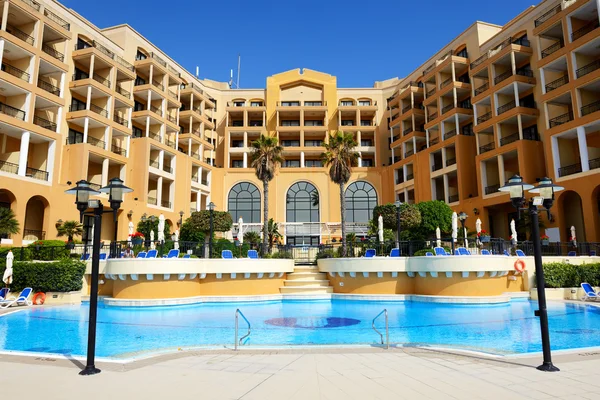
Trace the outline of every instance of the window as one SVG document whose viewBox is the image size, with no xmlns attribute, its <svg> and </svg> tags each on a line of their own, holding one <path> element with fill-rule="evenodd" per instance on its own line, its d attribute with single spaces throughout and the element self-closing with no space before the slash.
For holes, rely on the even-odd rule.
<svg viewBox="0 0 600 400">
<path fill-rule="evenodd" d="M 148 82 L 145 79 L 139 76 L 136 76 L 135 83 L 134 81 L 134 86 L 137 86 L 144 85 Z"/>
<path fill-rule="evenodd" d="M 371 101 L 369 100 L 360 100 L 359 102 L 359 106 L 371 106 Z"/>
<path fill-rule="evenodd" d="M 349 100 L 345 100 L 347 101 L 341 101 L 341 106 L 353 106 L 353 101 Z"/>
<path fill-rule="evenodd" d="M 319 160 L 306 160 L 305 163 L 305 167 L 322 167 L 322 162 Z"/>
<path fill-rule="evenodd" d="M 471 99 L 469 98 L 467 98 L 459 103 L 459 108 L 470 109 L 472 109 Z"/>
<path fill-rule="evenodd" d="M 83 133 L 80 132 L 72 129 L 69 129 L 68 136 L 68 143 L 70 144 L 83 143 Z"/>
<path fill-rule="evenodd" d="M 461 57 L 468 58 L 467 48 L 466 50 L 466 48 L 462 49 L 461 51 L 457 52 L 456 56 Z"/>
<path fill-rule="evenodd" d="M 280 104 L 283 106 L 288 107 L 295 107 L 300 106 L 300 102 L 298 101 L 284 101 Z"/>
<path fill-rule="evenodd" d="M 262 121 L 263 120 L 252 120 L 249 122 L 249 126 L 263 126 Z"/>
<path fill-rule="evenodd" d="M 138 50 L 136 56 L 135 61 L 143 60 L 147 59 L 147 56 L 145 54 Z"/>
<path fill-rule="evenodd" d="M 305 126 L 324 126 L 324 124 L 322 120 L 305 120 Z"/>
<path fill-rule="evenodd" d="M 242 182 L 235 185 L 230 191 L 228 197 L 228 210 L 235 224 L 242 216 L 244 223 L 261 223 L 261 218 L 260 214 L 261 210 L 261 197 L 260 192 L 256 186 L 248 182 Z"/>
<path fill-rule="evenodd" d="M 244 141 L 242 140 L 233 140 L 232 142 L 232 146 L 230 146 L 236 148 L 240 148 L 244 147 Z"/>
<path fill-rule="evenodd" d="M 323 104 L 323 102 L 321 101 L 305 101 L 304 104 L 306 106 L 322 106 Z"/>
<path fill-rule="evenodd" d="M 251 107 L 259 107 L 263 106 L 263 103 L 262 102 L 254 101 L 252 102 L 251 103 Z"/>
<path fill-rule="evenodd" d="M 282 163 L 282 168 L 299 168 L 300 166 L 300 161 L 298 160 L 285 160 L 283 164 Z"/>
<path fill-rule="evenodd" d="M 217 112 L 217 100 L 216 100 L 212 98 L 209 99 L 214 103 L 214 112 Z"/>
<path fill-rule="evenodd" d="M 374 145 L 371 139 L 362 139 L 361 142 L 361 146 L 369 147 Z"/>
<path fill-rule="evenodd" d="M 342 120 L 342 121 L 341 125 L 344 126 L 354 126 L 354 121 L 352 120 Z"/>
<path fill-rule="evenodd" d="M 362 167 L 373 167 L 373 160 L 371 159 L 363 159 L 362 162 Z"/>
<path fill-rule="evenodd" d="M 372 212 L 377 203 L 377 195 L 375 189 L 370 183 L 363 181 L 358 181 L 350 184 L 347 188 L 345 193 L 346 197 L 346 220 L 349 222 L 369 222 L 372 217 Z"/>
<path fill-rule="evenodd" d="M 305 140 L 305 147 L 316 147 L 323 146 L 323 141 L 321 140 Z"/>
<path fill-rule="evenodd" d="M 298 182 L 291 186 L 286 195 L 286 222 L 319 222 L 319 196 L 318 192 L 314 186 L 307 182 Z"/>
<path fill-rule="evenodd" d="M 145 105 L 140 102 L 139 102 L 136 100 L 134 100 L 134 110 L 132 111 L 142 111 L 147 109 Z"/>
<path fill-rule="evenodd" d="M 144 136 L 143 133 L 142 129 L 139 128 L 135 126 L 133 126 L 132 129 L 132 137 L 135 138 L 139 138 Z"/>
<path fill-rule="evenodd" d="M 298 120 L 285 120 L 281 121 L 281 126 L 300 126 L 300 121 Z"/>
<path fill-rule="evenodd" d="M 243 125 L 243 120 L 235 121 L 236 120 L 232 121 L 232 125 L 230 126 L 237 127 L 242 127 Z"/>
<path fill-rule="evenodd" d="M 74 79 L 72 80 L 80 80 L 89 78 L 89 74 L 88 73 L 84 71 L 79 69 L 80 68 L 75 68 Z"/>
<path fill-rule="evenodd" d="M 298 140 L 282 140 L 281 145 L 284 147 L 299 147 L 300 145 L 300 141 Z"/>
<path fill-rule="evenodd" d="M 369 120 L 361 120 L 360 125 L 363 126 L 372 126 L 372 122 Z"/>
<path fill-rule="evenodd" d="M 245 106 L 245 102 L 243 101 L 235 101 L 234 103 L 234 107 L 243 107 Z"/>
<path fill-rule="evenodd" d="M 243 160 L 232 160 L 232 168 L 243 168 Z"/>
<path fill-rule="evenodd" d="M 474 136 L 473 125 L 474 124 L 470 123 L 462 127 L 462 134 L 468 136 Z"/>
</svg>

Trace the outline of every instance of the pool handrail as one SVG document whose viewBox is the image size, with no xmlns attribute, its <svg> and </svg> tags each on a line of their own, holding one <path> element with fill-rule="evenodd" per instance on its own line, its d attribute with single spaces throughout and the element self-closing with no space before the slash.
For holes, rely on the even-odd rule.
<svg viewBox="0 0 600 400">
<path fill-rule="evenodd" d="M 383 314 L 385 315 L 386 341 L 385 340 L 386 349 L 389 349 L 389 333 L 388 314 L 387 309 L 383 309 L 372 321 L 372 328 L 376 333 L 380 335 L 381 344 L 383 345 L 384 343 L 383 335 L 375 326 L 375 321 Z"/>
<path fill-rule="evenodd" d="M 241 345 L 243 340 L 249 336 L 251 332 L 251 325 L 247 318 L 245 316 L 241 311 L 240 309 L 236 309 L 235 316 L 235 332 L 234 347 L 234 351 L 238 351 L 238 342 L 240 346 Z M 238 317 L 240 314 L 244 320 L 248 325 L 248 332 L 238 340 L 238 328 L 239 326 Z"/>
</svg>

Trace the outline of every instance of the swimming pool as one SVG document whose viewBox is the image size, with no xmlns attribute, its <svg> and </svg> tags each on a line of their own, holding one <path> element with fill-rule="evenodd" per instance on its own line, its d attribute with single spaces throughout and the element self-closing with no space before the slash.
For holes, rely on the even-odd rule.
<svg viewBox="0 0 600 400">
<path fill-rule="evenodd" d="M 378 343 L 379 337 L 371 328 L 371 320 L 385 307 L 389 312 L 390 343 L 454 347 L 497 354 L 515 354 L 541 351 L 539 321 L 532 315 L 538 304 L 528 301 L 514 301 L 499 305 L 471 305 L 437 304 L 410 301 L 402 302 L 331 300 L 299 301 L 280 301 L 233 303 L 203 303 L 198 305 L 142 308 L 100 306 L 98 314 L 97 343 L 97 357 L 126 358 L 157 352 L 202 346 L 221 347 L 232 347 L 234 339 L 234 315 L 236 308 L 240 308 L 252 324 L 251 334 L 244 344 L 252 346 L 323 345 L 370 345 Z M 27 309 L 0 317 L 0 351 L 18 351 L 54 354 L 86 355 L 88 304 L 79 305 Z M 600 308 L 586 305 L 574 305 L 555 302 L 548 305 L 552 349 L 556 350 L 600 346 Z M 377 327 L 384 332 L 384 318 L 377 321 Z M 240 319 L 240 334 L 245 334 L 245 324 Z"/>
</svg>

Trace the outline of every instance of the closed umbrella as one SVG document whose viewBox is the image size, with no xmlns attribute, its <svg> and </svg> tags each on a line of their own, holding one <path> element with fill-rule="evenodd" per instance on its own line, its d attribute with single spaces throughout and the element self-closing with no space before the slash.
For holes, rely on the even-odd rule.
<svg viewBox="0 0 600 400">
<path fill-rule="evenodd" d="M 14 257 L 13 253 L 9 249 L 9 251 L 6 257 L 6 267 L 5 271 L 3 275 L 3 281 L 6 285 L 10 285 L 12 283 L 13 279 L 13 267 L 12 269 Z"/>
<path fill-rule="evenodd" d="M 150 230 L 150 247 L 151 249 L 155 249 L 155 244 L 154 239 L 155 241 L 155 235 L 153 230 Z"/>
<path fill-rule="evenodd" d="M 453 212 L 452 217 L 452 239 L 454 242 L 457 238 L 458 222 L 458 217 L 456 212 Z"/>
<path fill-rule="evenodd" d="M 174 234 L 173 237 L 174 235 L 173 241 L 174 239 L 174 249 L 179 249 L 179 229 L 176 229 Z"/>
<path fill-rule="evenodd" d="M 243 219 L 240 215 L 240 217 L 238 221 L 238 232 L 237 237 L 240 244 L 240 245 L 243 244 Z"/>
<path fill-rule="evenodd" d="M 378 231 L 379 241 L 382 243 L 384 240 L 384 234 L 383 221 L 383 217 L 380 215 L 379 214 L 378 221 Z"/>
<path fill-rule="evenodd" d="M 480 219 L 478 218 L 476 221 L 476 228 L 477 238 L 476 243 L 477 245 L 481 245 L 481 243 L 479 239 L 480 234 L 482 230 L 482 223 Z"/>
<path fill-rule="evenodd" d="M 439 227 L 437 227 L 436 230 L 436 243 L 437 247 L 441 247 L 441 232 Z"/>
<path fill-rule="evenodd" d="M 512 244 L 516 244 L 518 240 L 515 222 L 514 219 L 512 219 L 510 224 L 511 234 L 511 241 L 514 243 Z"/>
<path fill-rule="evenodd" d="M 574 246 L 576 246 L 576 230 L 574 226 L 571 226 L 570 230 L 571 232 L 571 241 L 572 241 Z"/>
<path fill-rule="evenodd" d="M 134 234 L 134 224 L 131 220 L 128 224 L 128 242 L 131 243 L 133 232 Z"/>
<path fill-rule="evenodd" d="M 160 243 L 164 243 L 165 239 L 165 233 L 164 235 L 165 225 L 165 218 L 163 214 L 160 214 L 159 218 L 158 227 L 158 240 Z"/>
</svg>

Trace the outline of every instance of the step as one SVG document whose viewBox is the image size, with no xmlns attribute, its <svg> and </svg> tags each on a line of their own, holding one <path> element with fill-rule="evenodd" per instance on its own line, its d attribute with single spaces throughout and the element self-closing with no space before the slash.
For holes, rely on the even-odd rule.
<svg viewBox="0 0 600 400">
<path fill-rule="evenodd" d="M 323 280 L 327 279 L 327 274 L 325 273 L 313 272 L 293 272 L 295 273 L 287 274 L 287 279 L 290 280 Z"/>
<path fill-rule="evenodd" d="M 287 294 L 293 293 L 304 294 L 316 294 L 333 293 L 333 287 L 307 286 L 301 286 L 299 287 L 280 287 L 280 292 Z"/>
<path fill-rule="evenodd" d="M 312 279 L 314 280 L 285 280 L 283 284 L 287 287 L 298 286 L 306 286 L 325 287 L 329 286 L 329 281 L 327 280 L 316 280 Z"/>
<path fill-rule="evenodd" d="M 317 267 L 301 266 L 295 266 L 294 268 L 294 272 L 316 272 L 318 273 L 319 271 Z"/>
</svg>

